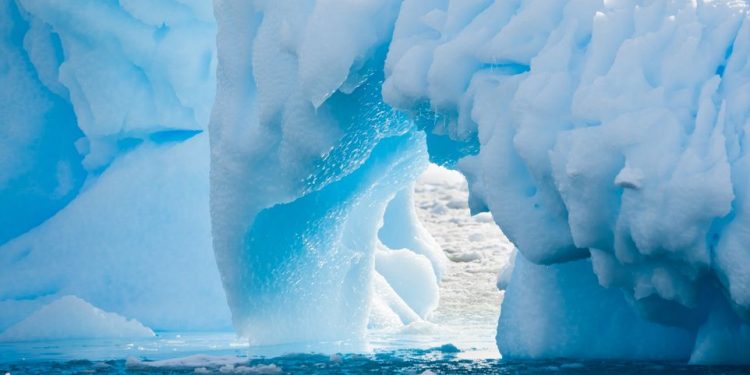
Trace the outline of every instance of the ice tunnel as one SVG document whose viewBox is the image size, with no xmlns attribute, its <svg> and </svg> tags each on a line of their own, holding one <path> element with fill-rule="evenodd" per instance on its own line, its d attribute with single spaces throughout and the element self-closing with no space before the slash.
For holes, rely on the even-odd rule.
<svg viewBox="0 0 750 375">
<path fill-rule="evenodd" d="M 750 23 L 746 1 L 450 0 L 168 1 L 151 4 L 132 0 L 67 2 L 16 0 L 0 3 L 0 115 L 0 332 L 22 323 L 34 311 L 70 294 L 107 311 L 131 317 L 156 330 L 233 328 L 256 346 L 357 350 L 366 340 L 367 326 L 382 318 L 404 323 L 428 317 L 438 304 L 437 286 L 445 272 L 445 259 L 413 212 L 412 184 L 430 162 L 459 171 L 468 179 L 468 206 L 474 214 L 490 215 L 519 251 L 512 272 L 504 272 L 497 284 L 505 290 L 496 343 L 505 358 L 677 359 L 697 363 L 750 363 L 750 220 L 747 204 L 749 166 L 746 147 L 750 117 Z"/>
</svg>

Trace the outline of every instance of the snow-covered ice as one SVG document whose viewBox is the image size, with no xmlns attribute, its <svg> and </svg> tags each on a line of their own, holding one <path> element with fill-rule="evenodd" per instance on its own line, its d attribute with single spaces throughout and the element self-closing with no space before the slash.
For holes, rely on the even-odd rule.
<svg viewBox="0 0 750 375">
<path fill-rule="evenodd" d="M 748 119 L 748 43 L 750 29 L 745 2 L 726 1 L 622 2 L 577 1 L 446 2 L 404 1 L 386 62 L 385 101 L 412 114 L 427 129 L 430 158 L 454 164 L 469 178 L 469 205 L 474 212 L 491 211 L 496 222 L 522 253 L 507 287 L 498 333 L 499 349 L 509 357 L 589 356 L 606 357 L 691 357 L 696 361 L 746 361 L 750 354 L 722 350 L 720 345 L 701 345 L 706 335 L 698 335 L 695 344 L 660 347 L 662 341 L 689 342 L 720 311 L 735 310 L 737 322 L 747 315 L 746 296 L 746 251 L 739 241 L 744 236 L 745 152 L 742 146 Z M 621 305 L 637 317 L 624 313 L 610 316 L 610 325 L 632 328 L 643 348 L 629 347 L 621 331 L 587 333 L 608 306 L 617 312 Z M 742 323 L 728 323 L 724 340 L 742 339 Z M 542 325 L 528 310 L 541 310 L 552 321 Z M 601 352 L 586 348 L 597 339 L 602 339 Z M 527 267 L 527 260 L 550 268 Z M 588 267 L 597 278 L 584 278 Z M 589 257 L 574 264 L 552 265 Z M 551 318 L 573 314 L 574 320 Z M 693 349 L 712 347 L 700 355 Z M 663 325 L 640 323 L 640 318 Z M 614 290 L 605 293 L 597 284 Z M 578 288 L 562 288 L 569 282 Z M 522 332 L 507 327 L 526 327 Z"/>
</svg>

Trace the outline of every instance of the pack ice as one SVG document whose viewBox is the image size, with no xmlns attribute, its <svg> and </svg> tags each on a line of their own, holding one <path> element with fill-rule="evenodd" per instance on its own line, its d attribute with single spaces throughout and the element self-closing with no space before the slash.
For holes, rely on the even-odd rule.
<svg viewBox="0 0 750 375">
<path fill-rule="evenodd" d="M 496 342 L 508 358 L 612 358 L 689 360 L 696 363 L 750 362 L 750 223 L 746 127 L 750 126 L 750 22 L 745 1 L 509 0 L 215 1 L 183 1 L 56 2 L 19 0 L 0 4 L 3 118 L 0 172 L 0 268 L 0 300 L 3 325 L 11 325 L 56 296 L 75 294 L 105 309 L 156 327 L 220 327 L 226 316 L 225 292 L 234 327 L 255 345 L 287 345 L 298 348 L 324 343 L 355 348 L 365 340 L 366 328 L 426 319 L 438 303 L 437 288 L 446 259 L 414 215 L 410 184 L 430 161 L 458 170 L 468 177 L 472 212 L 488 211 L 519 250 L 505 294 Z"/>
</svg>

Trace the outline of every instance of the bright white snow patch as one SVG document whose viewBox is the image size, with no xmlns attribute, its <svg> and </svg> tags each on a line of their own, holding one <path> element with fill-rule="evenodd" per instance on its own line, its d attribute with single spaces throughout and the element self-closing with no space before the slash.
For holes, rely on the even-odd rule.
<svg viewBox="0 0 750 375">
<path fill-rule="evenodd" d="M 75 296 L 69 295 L 58 299 L 40 309 L 24 320 L 10 327 L 0 335 L 0 341 L 25 341 L 90 338 L 124 338 L 151 337 L 155 335 L 153 331 L 136 320 L 126 318 L 117 314 L 104 311 Z"/>
</svg>

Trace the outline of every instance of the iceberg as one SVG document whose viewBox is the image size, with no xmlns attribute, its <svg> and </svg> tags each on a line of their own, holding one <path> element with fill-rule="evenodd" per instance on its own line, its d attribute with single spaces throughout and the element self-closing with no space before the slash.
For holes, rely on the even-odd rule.
<svg viewBox="0 0 750 375">
<path fill-rule="evenodd" d="M 704 345 L 705 331 L 717 328 L 717 321 L 726 321 L 728 336 L 740 340 L 747 324 L 746 251 L 738 240 L 744 235 L 745 153 L 742 146 L 748 121 L 748 41 L 750 30 L 745 2 L 602 2 L 598 1 L 432 2 L 404 2 L 385 65 L 384 100 L 395 107 L 418 114 L 426 104 L 438 120 L 425 129 L 463 143 L 479 143 L 478 151 L 461 156 L 455 164 L 469 178 L 471 207 L 477 212 L 488 210 L 525 259 L 516 263 L 498 328 L 498 345 L 506 357 L 600 356 L 607 357 L 692 356 L 694 362 L 747 361 L 749 352 L 723 350 L 721 345 Z M 623 291 L 622 302 L 605 310 L 605 292 L 584 293 L 581 259 L 590 257 L 591 270 L 600 286 Z M 612 314 L 609 324 L 630 328 L 649 349 L 628 348 L 625 332 L 586 332 L 601 314 Z M 526 313 L 534 305 L 555 317 L 573 311 L 587 328 L 574 321 L 544 324 Z M 685 332 L 670 334 L 657 326 L 633 325 L 631 317 L 617 313 L 625 302 L 640 318 Z M 566 327 L 590 343 L 609 336 L 599 352 L 583 351 L 576 338 L 565 333 Z M 650 336 L 695 344 L 665 348 L 649 344 Z M 735 318 L 734 323 L 712 316 L 722 311 Z M 528 319 L 527 341 L 517 331 Z M 527 284 L 538 284 L 539 296 L 531 296 Z M 598 300 L 603 304 L 587 313 L 586 304 Z M 551 298 L 536 298 L 555 292 L 560 304 Z M 550 268 L 526 266 L 527 260 Z M 563 288 L 568 283 L 582 283 L 578 288 Z M 440 153 L 445 143 L 433 142 Z"/>
<path fill-rule="evenodd" d="M 506 357 L 693 358 L 693 362 L 747 360 L 749 353 L 722 350 L 707 333 L 726 323 L 719 341 L 744 338 L 748 308 L 746 232 L 744 127 L 748 124 L 748 39 L 750 35 L 746 3 L 734 1 L 637 2 L 633 1 L 405 1 L 399 3 L 314 1 L 305 5 L 217 3 L 219 83 L 211 124 L 214 244 L 237 327 L 267 326 L 258 322 L 273 316 L 277 332 L 326 318 L 354 322 L 345 332 L 362 331 L 364 316 L 350 309 L 292 317 L 309 291 L 331 304 L 340 304 L 341 292 L 330 298 L 314 277 L 332 277 L 362 291 L 368 272 L 354 272 L 353 262 L 318 263 L 313 273 L 306 265 L 326 250 L 338 255 L 350 235 L 344 223 L 354 220 L 371 230 L 358 233 L 363 257 L 371 257 L 375 223 L 383 215 L 356 213 L 356 203 L 346 214 L 331 213 L 329 201 L 319 197 L 355 178 L 360 185 L 336 193 L 336 205 L 348 207 L 351 196 L 381 189 L 383 184 L 371 174 L 391 136 L 423 138 L 431 161 L 462 171 L 470 183 L 469 207 L 476 213 L 488 211 L 520 251 L 512 277 L 504 273 L 501 282 L 508 289 L 498 331 L 498 345 Z M 406 157 L 411 147 L 388 149 L 388 178 L 411 179 L 410 163 L 397 163 L 393 153 Z M 286 274 L 292 258 L 300 275 L 292 280 L 251 280 L 270 273 Z M 607 315 L 620 330 L 597 332 L 595 316 Z M 269 226 L 279 210 L 302 226 Z M 280 335 L 271 341 L 309 339 L 315 335 Z M 241 271 L 269 265 L 271 258 L 280 265 L 248 274 Z M 536 307 L 551 321 L 523 312 Z M 271 295 L 268 306 L 259 306 L 257 295 Z M 264 245 L 257 227 L 275 240 Z M 248 285 L 274 284 L 266 290 L 249 290 Z M 597 351 L 584 351 L 591 342 L 601 342 Z M 346 337 L 325 327 L 326 337 Z M 337 271 L 359 276 L 346 281 Z M 318 241 L 325 232 L 337 240 Z M 273 299 L 285 293 L 294 293 L 281 301 Z M 252 337 L 272 336 L 250 331 Z M 347 301 L 367 299 L 350 295 Z"/>
<path fill-rule="evenodd" d="M 209 214 L 209 144 L 205 132 L 215 89 L 215 25 L 210 4 L 199 1 L 165 1 L 151 5 L 138 1 L 101 2 L 14 1 L 0 3 L 0 176 L 0 332 L 25 319 L 36 310 L 61 297 L 73 294 L 107 311 L 138 320 L 156 330 L 218 330 L 232 327 L 212 250 Z"/>
<path fill-rule="evenodd" d="M 432 162 L 460 172 L 468 179 L 469 201 L 450 203 L 492 218 L 517 248 L 513 269 L 504 270 L 496 282 L 505 292 L 496 341 L 505 358 L 593 358 L 672 359 L 703 363 L 748 363 L 750 332 L 750 218 L 746 129 L 750 124 L 750 23 L 747 2 L 734 0 L 616 1 L 592 0 L 406 0 L 214 1 L 165 0 L 154 4 L 139 2 L 16 0 L 0 4 L 0 115 L 5 126 L 0 127 L 0 270 L 0 330 L 16 324 L 44 305 L 64 295 L 76 295 L 108 311 L 134 318 L 155 329 L 215 329 L 230 324 L 255 347 L 278 345 L 304 349 L 323 342 L 354 350 L 366 340 L 367 327 L 424 324 L 439 303 L 438 287 L 447 259 L 413 212 L 413 181 Z"/>
</svg>

